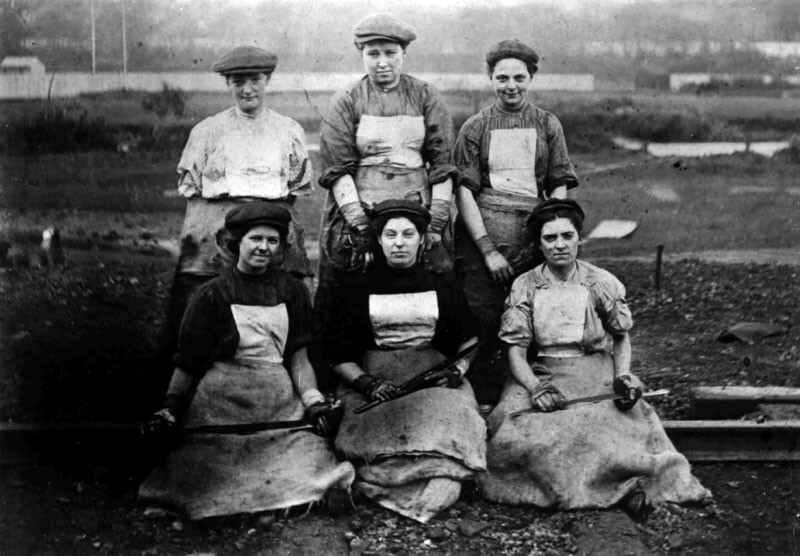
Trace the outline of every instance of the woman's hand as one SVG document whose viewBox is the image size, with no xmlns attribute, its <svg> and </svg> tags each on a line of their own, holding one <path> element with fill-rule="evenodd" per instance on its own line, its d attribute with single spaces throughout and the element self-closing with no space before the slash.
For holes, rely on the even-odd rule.
<svg viewBox="0 0 800 556">
<path fill-rule="evenodd" d="M 623 374 L 614 379 L 613 384 L 614 393 L 622 395 L 623 398 L 614 400 L 615 406 L 621 411 L 628 411 L 633 408 L 642 396 L 642 386 L 641 381 L 629 374 Z"/>
<path fill-rule="evenodd" d="M 392 382 L 380 379 L 365 373 L 353 381 L 353 388 L 371 401 L 388 401 L 394 398 L 398 389 Z"/>
<path fill-rule="evenodd" d="M 320 436 L 325 437 L 334 437 L 342 420 L 343 412 L 342 405 L 338 400 L 330 399 L 324 401 L 316 402 L 306 409 L 306 419 L 314 425 L 314 432 Z"/>
<path fill-rule="evenodd" d="M 435 249 L 441 244 L 442 240 L 442 234 L 436 232 L 430 231 L 426 231 L 424 238 L 424 251 L 427 252 L 433 251 Z"/>
<path fill-rule="evenodd" d="M 562 393 L 555 386 L 550 383 L 545 381 L 540 381 L 530 393 L 530 396 L 533 406 L 542 412 L 552 412 L 566 407 L 566 401 Z"/>
<path fill-rule="evenodd" d="M 512 278 L 514 274 L 514 269 L 503 255 L 497 251 L 493 250 L 484 256 L 484 261 L 488 270 L 495 282 L 500 283 L 506 282 Z"/>
</svg>

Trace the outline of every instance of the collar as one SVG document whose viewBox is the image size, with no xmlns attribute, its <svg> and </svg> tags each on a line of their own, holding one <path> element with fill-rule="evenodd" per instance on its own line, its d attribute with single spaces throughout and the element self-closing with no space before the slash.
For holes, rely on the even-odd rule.
<svg viewBox="0 0 800 556">
<path fill-rule="evenodd" d="M 513 115 L 518 115 L 527 109 L 530 104 L 530 101 L 526 99 L 523 102 L 517 110 L 508 110 L 503 108 L 502 104 L 499 100 L 495 103 L 495 107 L 497 111 L 501 112 L 502 114 Z"/>
</svg>

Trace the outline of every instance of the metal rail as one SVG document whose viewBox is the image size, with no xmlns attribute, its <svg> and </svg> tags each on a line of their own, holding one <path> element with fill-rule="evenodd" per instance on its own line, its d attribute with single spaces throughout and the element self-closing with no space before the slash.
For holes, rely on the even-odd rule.
<svg viewBox="0 0 800 556">
<path fill-rule="evenodd" d="M 755 462 L 800 461 L 800 420 L 759 422 L 753 421 L 668 421 L 661 421 L 669 437 L 677 449 L 693 462 L 735 462 L 750 461 Z M 106 459 L 110 458 L 124 461 L 142 454 L 142 440 L 138 424 L 126 423 L 56 424 L 32 424 L 0 423 L 0 464 L 24 463 L 39 454 L 58 453 L 61 458 L 67 453 L 77 457 L 88 454 L 92 458 L 96 456 Z"/>
</svg>

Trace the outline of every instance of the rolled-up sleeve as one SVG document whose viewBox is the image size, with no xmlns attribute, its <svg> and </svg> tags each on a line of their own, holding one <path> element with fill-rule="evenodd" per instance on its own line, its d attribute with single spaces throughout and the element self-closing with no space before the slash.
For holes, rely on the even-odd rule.
<svg viewBox="0 0 800 556">
<path fill-rule="evenodd" d="M 474 116 L 466 121 L 460 131 L 454 149 L 454 160 L 460 174 L 460 185 L 477 194 L 481 191 L 481 147 L 483 132 L 483 127 L 479 119 Z"/>
<path fill-rule="evenodd" d="M 500 340 L 507 344 L 516 345 L 527 348 L 533 340 L 532 317 L 532 302 L 531 298 L 533 285 L 525 273 L 514 281 L 510 292 L 505 302 L 505 307 L 498 336 Z"/>
<path fill-rule="evenodd" d="M 177 171 L 179 175 L 178 192 L 181 196 L 188 198 L 200 195 L 202 191 L 202 173 L 208 158 L 208 128 L 202 123 L 195 126 L 191 131 L 177 167 Z"/>
<path fill-rule="evenodd" d="M 592 289 L 595 300 L 595 307 L 605 330 L 612 335 L 619 335 L 628 332 L 633 326 L 632 314 L 626 299 L 626 291 L 624 285 L 613 275 L 608 274 L 597 280 Z"/>
<path fill-rule="evenodd" d="M 451 116 L 439 92 L 430 85 L 426 85 L 424 102 L 425 138 L 423 149 L 424 160 L 429 164 L 428 175 L 430 184 L 434 185 L 451 178 L 457 183 L 458 171 L 452 157 L 453 139 L 453 125 Z"/>
<path fill-rule="evenodd" d="M 348 91 L 340 91 L 334 95 L 328 113 L 322 120 L 321 126 L 320 151 L 322 170 L 319 180 L 319 185 L 325 189 L 329 189 L 344 175 L 354 176 L 358 167 L 360 156 L 356 143 L 356 131 L 359 118 L 355 111 L 355 105 Z"/>
<path fill-rule="evenodd" d="M 549 158 L 545 183 L 545 191 L 549 194 L 555 189 L 563 185 L 569 189 L 580 185 L 568 155 L 565 137 L 561 123 L 553 114 L 547 114 L 547 139 L 549 154 Z"/>
<path fill-rule="evenodd" d="M 313 193 L 313 185 L 312 183 L 313 173 L 306 146 L 306 140 L 303 128 L 297 122 L 292 122 L 289 131 L 291 142 L 289 160 L 288 189 L 291 194 L 304 196 Z"/>
</svg>

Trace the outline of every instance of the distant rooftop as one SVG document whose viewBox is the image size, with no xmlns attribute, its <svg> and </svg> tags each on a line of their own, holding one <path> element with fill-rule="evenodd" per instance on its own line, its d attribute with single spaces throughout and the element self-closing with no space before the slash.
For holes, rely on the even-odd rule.
<svg viewBox="0 0 800 556">
<path fill-rule="evenodd" d="M 6 68 L 15 67 L 30 67 L 34 65 L 42 65 L 42 63 L 37 56 L 7 56 L 0 63 L 0 67 Z"/>
</svg>

